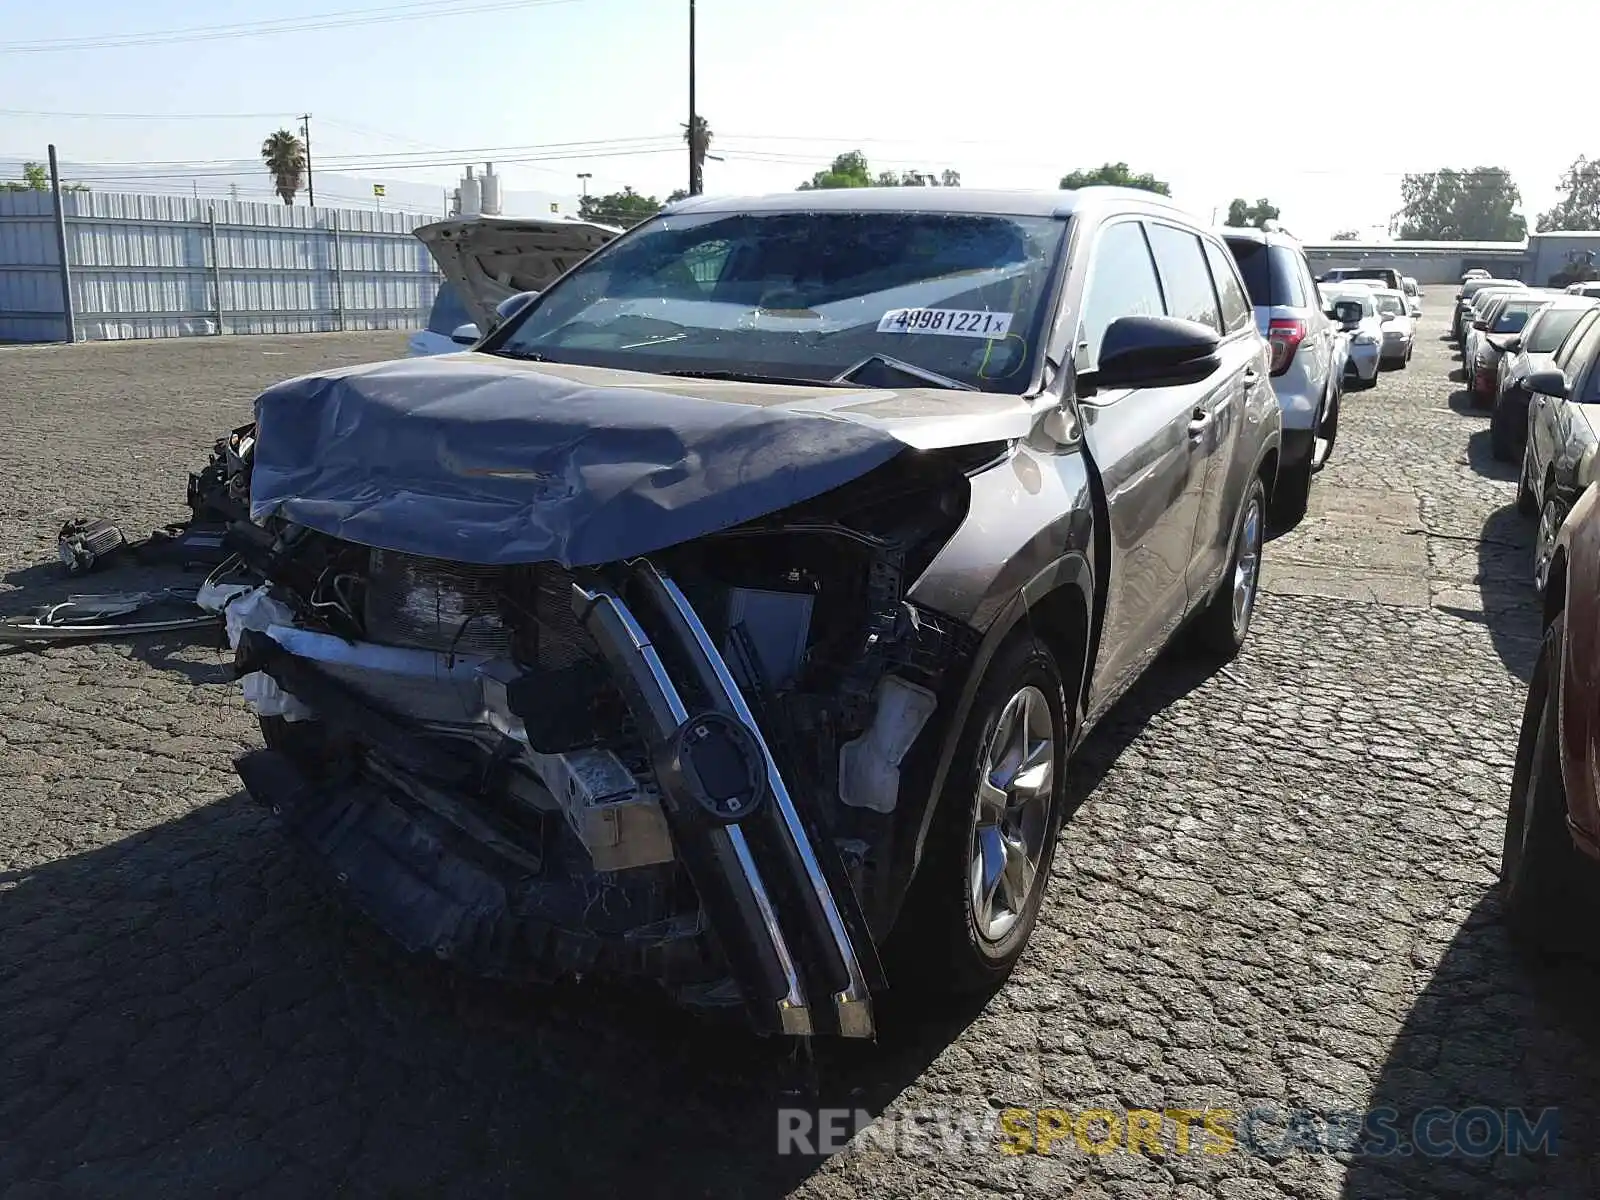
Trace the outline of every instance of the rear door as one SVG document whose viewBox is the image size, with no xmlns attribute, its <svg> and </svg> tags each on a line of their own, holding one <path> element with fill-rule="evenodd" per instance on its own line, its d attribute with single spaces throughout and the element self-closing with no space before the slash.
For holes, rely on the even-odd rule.
<svg viewBox="0 0 1600 1200">
<path fill-rule="evenodd" d="M 1262 379 L 1261 340 L 1250 314 L 1233 311 L 1234 325 L 1230 332 L 1223 317 L 1221 300 L 1206 252 L 1206 243 L 1191 230 L 1152 219 L 1147 226 L 1168 314 L 1208 325 L 1224 339 L 1221 347 L 1222 367 L 1203 385 L 1206 390 L 1197 396 L 1188 431 L 1202 476 L 1194 539 L 1185 568 L 1187 603 L 1191 607 L 1208 594 L 1211 586 L 1221 575 L 1231 539 L 1232 507 L 1223 512 L 1229 465 L 1239 443 L 1247 392 Z M 1236 292 L 1238 283 L 1230 273 L 1226 279 Z"/>
<path fill-rule="evenodd" d="M 1173 388 L 1105 389 L 1078 400 L 1084 439 L 1102 482 L 1108 505 L 1110 562 L 1101 567 L 1106 581 L 1106 610 L 1090 695 L 1108 698 L 1121 693 L 1168 640 L 1188 606 L 1187 580 L 1205 481 L 1205 441 L 1191 426 L 1206 432 L 1198 414 L 1207 409 L 1214 381 Z M 1106 222 L 1095 233 L 1075 340 L 1074 362 L 1078 371 L 1094 370 L 1106 329 L 1120 316 L 1163 315 L 1167 308 L 1142 220 L 1122 216 Z"/>
</svg>

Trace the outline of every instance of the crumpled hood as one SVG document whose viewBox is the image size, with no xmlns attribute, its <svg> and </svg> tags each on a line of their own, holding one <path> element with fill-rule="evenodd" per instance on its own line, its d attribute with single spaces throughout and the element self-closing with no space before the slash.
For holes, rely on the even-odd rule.
<svg viewBox="0 0 1600 1200">
<path fill-rule="evenodd" d="M 266 390 L 255 403 L 258 428 L 251 483 L 253 519 L 277 515 L 332 536 L 391 551 L 486 565 L 555 561 L 568 566 L 592 565 L 639 555 L 748 521 L 842 486 L 905 451 L 1009 440 L 1027 434 L 1034 417 L 1023 397 L 925 388 L 894 390 L 769 385 L 686 379 L 596 368 L 514 361 L 478 352 L 364 365 L 293 379 Z"/>
</svg>

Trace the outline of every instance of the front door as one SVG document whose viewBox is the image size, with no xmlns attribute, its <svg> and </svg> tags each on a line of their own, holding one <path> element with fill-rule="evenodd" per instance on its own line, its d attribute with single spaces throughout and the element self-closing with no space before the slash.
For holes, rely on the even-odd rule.
<svg viewBox="0 0 1600 1200">
<path fill-rule="evenodd" d="M 1187 583 L 1205 482 L 1208 402 L 1215 380 L 1188 387 L 1104 390 L 1080 402 L 1084 439 L 1101 477 L 1110 509 L 1109 562 L 1097 565 L 1107 583 L 1106 608 L 1090 696 L 1108 700 L 1123 690 L 1158 651 L 1181 620 L 1188 603 Z M 1135 315 L 1161 315 L 1166 311 L 1144 224 L 1135 218 L 1107 224 L 1098 232 L 1081 310 L 1075 360 L 1080 370 L 1093 370 L 1105 331 L 1116 318 Z"/>
</svg>

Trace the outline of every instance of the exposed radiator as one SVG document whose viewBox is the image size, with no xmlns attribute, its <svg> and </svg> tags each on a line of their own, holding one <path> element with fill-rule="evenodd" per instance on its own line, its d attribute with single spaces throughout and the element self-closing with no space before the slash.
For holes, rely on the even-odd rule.
<svg viewBox="0 0 1600 1200">
<path fill-rule="evenodd" d="M 369 639 L 377 643 L 500 658 L 509 654 L 514 636 L 502 617 L 499 595 L 504 589 L 506 572 L 503 568 L 475 566 L 409 556 L 372 549 L 363 615 Z"/>
</svg>

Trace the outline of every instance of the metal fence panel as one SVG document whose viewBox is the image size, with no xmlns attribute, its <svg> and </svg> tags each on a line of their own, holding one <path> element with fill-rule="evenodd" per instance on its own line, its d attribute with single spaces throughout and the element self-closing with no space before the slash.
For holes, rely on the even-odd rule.
<svg viewBox="0 0 1600 1200">
<path fill-rule="evenodd" d="M 424 214 L 299 207 L 165 195 L 71 192 L 62 194 L 79 339 L 96 340 L 217 334 L 413 328 L 424 325 L 441 279 L 433 261 L 412 230 L 439 217 Z M 66 338 L 51 193 L 29 191 L 0 194 L 0 341 L 52 341 Z"/>
</svg>

